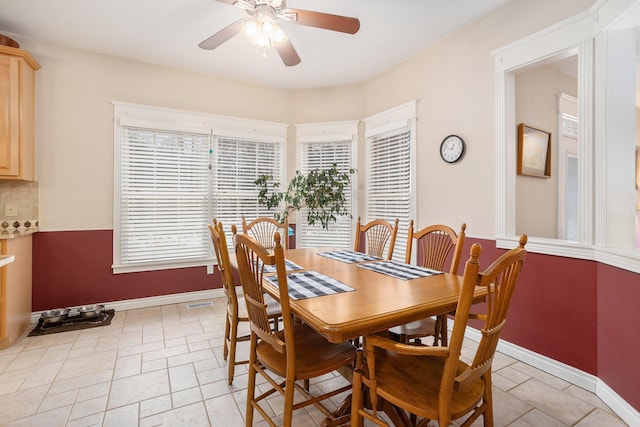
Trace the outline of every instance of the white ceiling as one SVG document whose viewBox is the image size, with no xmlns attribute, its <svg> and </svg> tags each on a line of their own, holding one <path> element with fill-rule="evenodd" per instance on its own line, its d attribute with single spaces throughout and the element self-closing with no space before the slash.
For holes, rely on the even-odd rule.
<svg viewBox="0 0 640 427">
<path fill-rule="evenodd" d="M 25 39 L 34 38 L 57 44 L 250 82 L 282 88 L 298 89 L 359 83 L 379 74 L 449 34 L 511 0 L 287 0 L 287 7 L 357 17 L 362 25 L 358 34 L 351 35 L 280 21 L 303 61 L 295 67 L 285 67 L 275 50 L 268 50 L 266 59 L 261 48 L 252 45 L 240 34 L 212 51 L 201 50 L 197 44 L 235 21 L 248 16 L 242 9 L 212 0 L 0 0 L 0 32 L 23 44 Z"/>
</svg>

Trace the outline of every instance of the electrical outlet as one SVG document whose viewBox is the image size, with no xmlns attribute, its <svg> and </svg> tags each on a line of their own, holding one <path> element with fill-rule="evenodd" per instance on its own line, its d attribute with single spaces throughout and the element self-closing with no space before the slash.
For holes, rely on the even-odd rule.
<svg viewBox="0 0 640 427">
<path fill-rule="evenodd" d="M 17 203 L 6 203 L 5 206 L 5 216 L 10 217 L 16 217 L 18 214 L 18 208 Z"/>
</svg>

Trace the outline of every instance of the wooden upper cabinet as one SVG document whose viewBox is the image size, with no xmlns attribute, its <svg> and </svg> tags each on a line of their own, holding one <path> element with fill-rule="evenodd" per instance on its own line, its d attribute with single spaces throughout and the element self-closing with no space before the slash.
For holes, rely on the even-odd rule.
<svg viewBox="0 0 640 427">
<path fill-rule="evenodd" d="M 29 53 L 23 50 L 0 45 L 0 179 L 8 179 L 34 181 L 35 175 L 35 146 L 35 71 L 41 67 Z"/>
</svg>

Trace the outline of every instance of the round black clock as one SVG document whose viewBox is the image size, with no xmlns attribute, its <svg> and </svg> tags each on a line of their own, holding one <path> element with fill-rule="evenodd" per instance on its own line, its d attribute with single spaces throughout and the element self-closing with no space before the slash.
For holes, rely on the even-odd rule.
<svg viewBox="0 0 640 427">
<path fill-rule="evenodd" d="M 444 138 L 440 146 L 440 153 L 441 157 L 445 162 L 450 163 L 454 163 L 460 160 L 464 153 L 465 149 L 465 145 L 464 140 L 460 137 L 456 135 L 450 135 Z"/>
</svg>

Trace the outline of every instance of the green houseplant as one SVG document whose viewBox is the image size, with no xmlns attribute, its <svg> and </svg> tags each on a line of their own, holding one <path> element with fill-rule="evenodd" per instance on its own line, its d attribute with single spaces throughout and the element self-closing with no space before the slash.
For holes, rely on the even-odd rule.
<svg viewBox="0 0 640 427">
<path fill-rule="evenodd" d="M 310 225 L 320 224 L 324 229 L 328 229 L 330 223 L 335 222 L 338 216 L 352 216 L 346 209 L 347 198 L 344 191 L 350 186 L 351 177 L 357 170 L 351 169 L 347 172 L 340 172 L 334 162 L 331 168 L 310 171 L 306 176 L 297 170 L 286 189 L 282 189 L 281 183 L 274 181 L 271 175 L 263 175 L 257 178 L 254 182 L 259 189 L 258 202 L 270 209 L 278 209 L 284 203 L 286 207 L 273 213 L 276 220 L 282 221 L 292 213 L 303 208 L 307 208 L 307 220 Z"/>
</svg>

